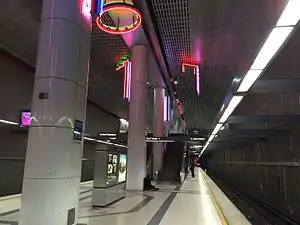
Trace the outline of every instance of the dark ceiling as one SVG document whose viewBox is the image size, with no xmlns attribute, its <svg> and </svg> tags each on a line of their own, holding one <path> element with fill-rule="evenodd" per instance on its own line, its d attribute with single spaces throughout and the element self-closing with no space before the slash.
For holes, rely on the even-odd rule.
<svg viewBox="0 0 300 225">
<path fill-rule="evenodd" d="M 153 11 L 153 18 L 157 22 L 159 31 L 158 36 L 160 37 L 169 66 L 173 74 L 178 80 L 177 88 L 180 100 L 182 100 L 183 106 L 188 127 L 199 129 L 211 129 L 212 124 L 224 98 L 231 85 L 233 77 L 240 77 L 244 75 L 258 51 L 260 46 L 269 32 L 276 22 L 286 3 L 286 0 L 245 0 L 241 1 L 235 0 L 152 0 L 148 2 L 149 11 Z M 195 87 L 195 79 L 193 73 L 180 74 L 180 64 L 186 62 L 203 65 L 200 71 L 200 96 L 197 95 Z"/>
<path fill-rule="evenodd" d="M 179 81 L 176 87 L 178 96 L 182 103 L 188 128 L 203 130 L 211 129 L 215 118 L 224 98 L 232 83 L 233 77 L 242 77 L 249 67 L 263 42 L 276 22 L 287 0 L 147 0 L 147 9 L 155 26 L 157 36 L 171 74 Z M 120 117 L 127 117 L 128 104 L 122 97 L 122 74 L 115 73 L 115 64 L 118 58 L 129 50 L 121 35 L 112 35 L 104 33 L 94 26 L 92 34 L 91 55 L 91 66 L 89 98 L 93 101 Z M 0 6 L 0 42 L 1 46 L 34 66 L 36 57 L 39 19 L 41 8 L 41 0 L 10 0 L 5 2 L 5 7 Z M 180 74 L 180 67 L 183 62 L 201 64 L 200 77 L 200 95 L 196 94 L 194 75 L 188 71 L 184 74 Z M 151 107 L 149 107 L 149 120 L 151 120 Z M 135 0 L 134 3 L 146 0 Z M 150 97 L 149 104 L 153 101 Z M 266 73 L 272 70 L 273 66 Z"/>
</svg>

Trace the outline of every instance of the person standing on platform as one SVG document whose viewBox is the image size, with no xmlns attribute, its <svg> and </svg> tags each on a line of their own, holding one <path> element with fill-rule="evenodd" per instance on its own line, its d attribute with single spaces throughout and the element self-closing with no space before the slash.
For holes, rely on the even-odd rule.
<svg viewBox="0 0 300 225">
<path fill-rule="evenodd" d="M 195 178 L 195 163 L 192 157 L 191 158 L 190 163 L 190 167 L 192 178 Z"/>
</svg>

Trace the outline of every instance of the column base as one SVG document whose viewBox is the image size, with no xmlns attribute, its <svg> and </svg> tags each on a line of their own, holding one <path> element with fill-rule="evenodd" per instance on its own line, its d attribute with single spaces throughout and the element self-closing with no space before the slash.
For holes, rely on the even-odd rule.
<svg viewBox="0 0 300 225">
<path fill-rule="evenodd" d="M 21 214 L 19 225 L 61 225 L 74 224 L 66 222 L 72 222 L 77 223 L 78 203 L 79 195 L 79 191 L 80 177 L 74 177 L 72 178 L 51 179 L 29 178 L 24 178 L 23 184 L 22 197 Z"/>
</svg>

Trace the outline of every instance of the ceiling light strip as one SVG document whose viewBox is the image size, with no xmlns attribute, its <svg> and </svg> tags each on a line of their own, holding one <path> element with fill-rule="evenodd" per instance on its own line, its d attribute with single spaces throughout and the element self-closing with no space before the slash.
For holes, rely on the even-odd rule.
<svg viewBox="0 0 300 225">
<path fill-rule="evenodd" d="M 237 91 L 238 92 L 247 92 L 258 78 L 262 72 L 262 70 L 249 70 L 245 77 L 244 78 Z"/>
<path fill-rule="evenodd" d="M 268 64 L 280 48 L 289 35 L 293 29 L 293 27 L 275 27 L 271 32 L 256 58 L 250 69 L 263 70 Z"/>
<path fill-rule="evenodd" d="M 216 135 L 222 127 L 224 125 L 222 123 L 218 123 L 215 127 L 212 133 L 212 135 Z"/>
<path fill-rule="evenodd" d="M 241 101 L 243 98 L 243 96 L 241 96 L 235 95 L 237 96 L 233 96 L 230 102 L 224 112 L 221 118 L 220 117 L 219 123 L 225 123 L 229 117 Z"/>
<path fill-rule="evenodd" d="M 295 26 L 298 22 L 300 19 L 300 10 L 299 12 L 300 6 L 300 1 L 298 0 L 289 0 L 289 1 L 279 19 L 276 26 Z"/>
<path fill-rule="evenodd" d="M 289 0 L 278 21 L 276 25 L 271 32 L 260 51 L 250 69 L 245 76 L 237 91 L 238 92 L 247 92 L 262 73 L 269 63 L 273 58 L 290 35 L 292 31 L 300 20 L 300 0 Z"/>
</svg>

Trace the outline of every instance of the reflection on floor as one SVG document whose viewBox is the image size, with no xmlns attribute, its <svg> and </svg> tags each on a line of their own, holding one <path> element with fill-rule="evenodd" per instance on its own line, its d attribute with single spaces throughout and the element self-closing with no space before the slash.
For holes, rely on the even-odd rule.
<svg viewBox="0 0 300 225">
<path fill-rule="evenodd" d="M 95 225 L 103 224 L 130 225 L 134 224 L 139 225 L 167 225 L 172 224 L 183 225 L 190 224 L 213 225 L 221 225 L 218 215 L 214 207 L 204 180 L 201 173 L 197 173 L 195 180 L 188 177 L 181 187 L 180 186 L 164 185 L 160 186 L 160 191 L 156 192 L 128 192 L 126 198 L 106 208 L 92 208 L 91 203 L 91 193 L 92 183 L 88 183 L 81 186 L 79 218 L 78 224 Z M 6 224 L 15 225 L 18 223 L 20 203 L 20 197 L 18 196 L 5 200 L 0 200 L 0 224 Z"/>
</svg>

